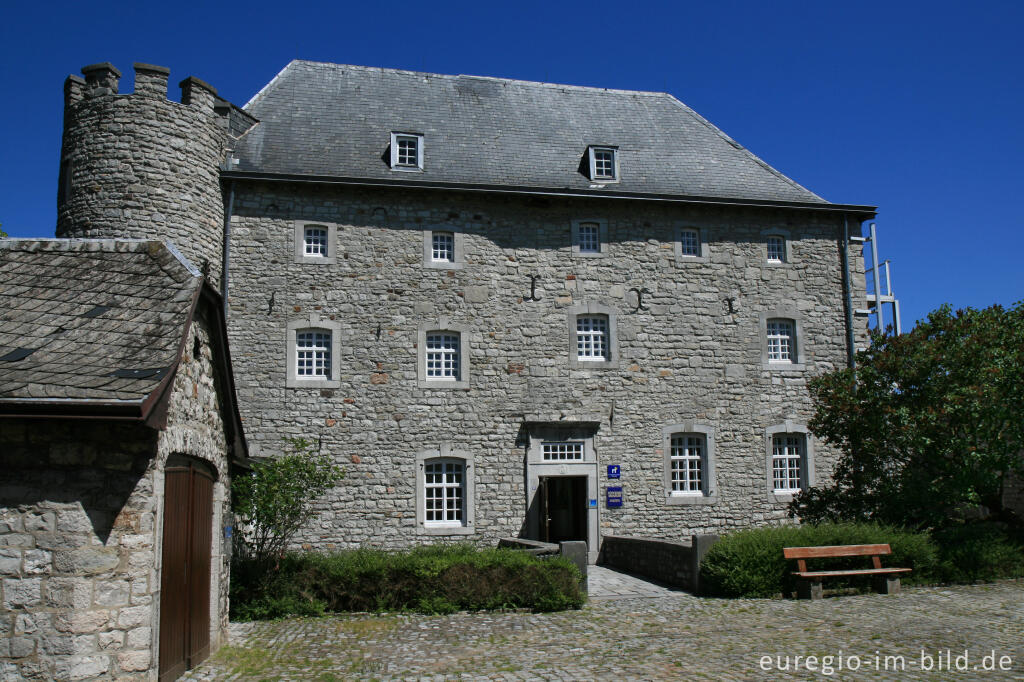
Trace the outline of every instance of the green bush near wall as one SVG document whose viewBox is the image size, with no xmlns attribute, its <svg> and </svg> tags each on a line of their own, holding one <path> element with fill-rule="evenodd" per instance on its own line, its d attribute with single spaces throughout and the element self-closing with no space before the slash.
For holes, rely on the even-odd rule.
<svg viewBox="0 0 1024 682">
<path fill-rule="evenodd" d="M 967 583 L 992 579 L 1024 577 L 1024 542 L 1019 529 L 988 521 L 956 525 L 927 533 L 871 524 L 832 524 L 768 527 L 741 531 L 727 535 L 713 545 L 701 563 L 701 585 L 705 594 L 724 597 L 769 597 L 794 594 L 796 562 L 783 557 L 783 547 L 867 544 L 889 544 L 893 554 L 881 558 L 885 567 L 910 567 L 913 572 L 901 578 L 907 584 Z M 869 568 L 868 557 L 809 560 L 808 569 L 835 570 L 845 568 Z M 870 587 L 870 577 L 847 579 L 831 579 L 826 584 L 827 588 Z"/>
<path fill-rule="evenodd" d="M 713 545 L 701 563 L 701 586 L 707 594 L 726 597 L 768 597 L 796 592 L 796 580 L 792 575 L 797 562 L 783 558 L 783 547 L 889 543 L 893 553 L 883 560 L 883 566 L 908 567 L 914 569 L 905 582 L 919 582 L 934 574 L 939 562 L 937 549 L 927 534 L 868 524 L 822 524 L 816 525 L 768 527 L 746 530 L 724 536 Z M 855 557 L 847 559 L 811 561 L 809 567 L 830 570 L 845 568 L 868 568 L 870 559 L 866 557 Z M 830 580 L 829 587 L 864 584 L 857 581 Z"/>
<path fill-rule="evenodd" d="M 511 549 L 478 549 L 470 545 L 424 546 L 404 553 L 365 549 L 337 553 L 295 552 L 284 555 L 276 566 L 267 569 L 254 562 L 240 561 L 233 565 L 231 588 L 231 617 L 235 620 L 256 620 L 298 615 L 321 615 L 327 612 L 362 611 L 416 611 L 426 613 L 448 613 L 460 610 L 483 610 L 507 608 L 528 608 L 539 612 L 579 608 L 585 601 L 585 593 L 581 588 L 581 574 L 571 562 L 560 558 L 542 559 Z"/>
</svg>

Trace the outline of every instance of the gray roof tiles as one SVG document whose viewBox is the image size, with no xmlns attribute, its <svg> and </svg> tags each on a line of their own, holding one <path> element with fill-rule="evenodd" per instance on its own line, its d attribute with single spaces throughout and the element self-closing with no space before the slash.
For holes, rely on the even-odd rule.
<svg viewBox="0 0 1024 682">
<path fill-rule="evenodd" d="M 32 354 L 14 362 L 0 361 L 0 400 L 39 398 L 142 401 L 159 385 L 161 377 L 121 378 L 110 375 L 117 369 L 167 368 L 175 363 L 193 300 L 202 281 L 186 262 L 159 242 L 100 240 L 0 240 L 0 357 L 17 348 L 36 348 Z M 96 316 L 84 316 L 98 305 L 111 306 Z"/>
<path fill-rule="evenodd" d="M 567 190 L 576 192 L 635 193 L 825 204 L 823 199 L 776 171 L 670 94 L 613 90 L 470 76 L 453 76 L 295 60 L 282 71 L 244 107 L 261 122 L 236 142 L 237 170 L 257 173 L 466 185 Z M 392 131 L 424 135 L 424 167 L 422 172 L 391 171 L 387 151 Z M 612 145 L 619 149 L 620 181 L 597 187 L 580 170 L 588 145 Z"/>
</svg>

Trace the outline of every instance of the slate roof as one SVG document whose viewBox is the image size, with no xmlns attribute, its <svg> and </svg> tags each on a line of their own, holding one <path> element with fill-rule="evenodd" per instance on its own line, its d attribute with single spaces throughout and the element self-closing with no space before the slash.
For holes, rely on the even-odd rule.
<svg viewBox="0 0 1024 682">
<path fill-rule="evenodd" d="M 168 243 L 137 240 L 60 240 L 0 240 L 0 402 L 50 401 L 141 402 L 151 395 L 177 361 L 180 349 L 203 280 L 198 271 Z"/>
<path fill-rule="evenodd" d="M 821 205 L 828 202 L 776 171 L 674 97 L 665 93 L 612 90 L 482 77 L 444 75 L 293 60 L 243 108 L 260 122 L 239 139 L 234 152 L 239 173 L 330 178 L 361 178 L 399 184 L 431 183 L 527 189 L 536 188 L 608 195 L 636 193 L 685 197 L 706 197 Z M 425 164 L 422 172 L 392 171 L 386 154 L 392 131 L 424 134 Z M 620 182 L 597 186 L 580 170 L 588 145 L 611 145 L 619 148 Z"/>
</svg>

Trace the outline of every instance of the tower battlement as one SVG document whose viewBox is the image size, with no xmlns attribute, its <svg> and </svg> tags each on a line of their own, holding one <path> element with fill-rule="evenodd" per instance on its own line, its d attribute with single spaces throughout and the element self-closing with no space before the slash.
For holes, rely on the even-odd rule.
<svg viewBox="0 0 1024 682">
<path fill-rule="evenodd" d="M 173 241 L 198 267 L 205 267 L 216 284 L 220 279 L 224 215 L 219 170 L 227 145 L 231 106 L 219 99 L 215 87 L 191 75 L 180 82 L 180 102 L 168 99 L 169 68 L 136 62 L 134 92 L 120 95 L 121 70 L 107 61 L 82 67 L 82 76 L 71 75 L 64 82 L 65 113 L 57 204 L 58 212 L 56 231 L 58 237 L 153 238 Z"/>
</svg>

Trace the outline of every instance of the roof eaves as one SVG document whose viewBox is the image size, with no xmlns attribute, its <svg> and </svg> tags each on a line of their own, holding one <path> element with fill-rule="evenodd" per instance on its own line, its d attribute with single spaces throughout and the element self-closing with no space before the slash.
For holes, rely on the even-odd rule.
<svg viewBox="0 0 1024 682">
<path fill-rule="evenodd" d="M 268 173 L 257 171 L 222 171 L 221 176 L 228 179 L 321 184 L 333 184 L 413 189 L 427 189 L 504 194 L 521 194 L 539 196 L 556 196 L 570 198 L 592 198 L 643 201 L 779 208 L 833 212 L 842 212 L 875 215 L 877 207 L 868 205 L 841 204 L 824 201 L 815 202 L 693 195 L 681 195 L 583 189 L 440 182 L 402 179 L 398 180 L 357 177 L 346 177 Z"/>
</svg>

